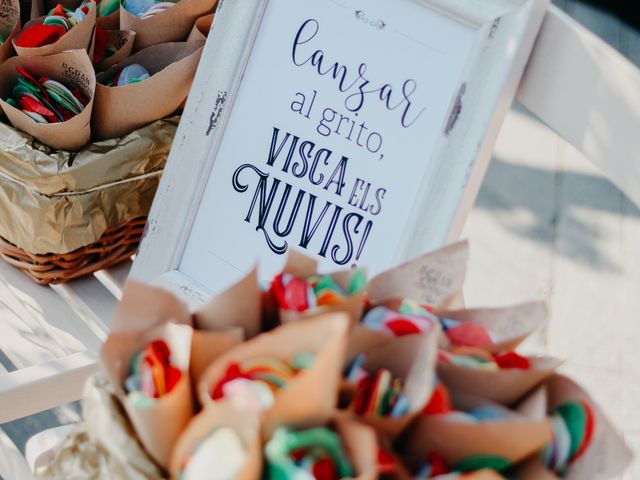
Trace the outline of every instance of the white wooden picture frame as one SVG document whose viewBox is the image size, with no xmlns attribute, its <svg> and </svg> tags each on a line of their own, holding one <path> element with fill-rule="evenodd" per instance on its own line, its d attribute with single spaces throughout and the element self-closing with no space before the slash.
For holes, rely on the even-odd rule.
<svg viewBox="0 0 640 480">
<path fill-rule="evenodd" d="M 297 224 L 292 238 L 280 237 L 278 247 L 267 247 L 268 232 L 256 220 L 270 190 L 265 185 L 262 190 L 238 173 L 242 165 L 252 164 L 266 171 L 285 176 L 281 183 L 292 181 L 291 197 L 313 178 L 299 179 L 281 168 L 282 158 L 267 166 L 264 158 L 274 159 L 278 145 L 286 154 L 285 130 L 275 128 L 298 113 L 301 125 L 311 122 L 313 102 L 305 103 L 320 92 L 333 101 L 346 84 L 338 83 L 337 94 L 327 93 L 343 71 L 322 76 L 313 53 L 297 55 L 296 48 L 313 50 L 316 35 L 326 42 L 315 50 L 353 72 L 358 62 L 339 63 L 339 59 L 362 54 L 371 62 L 370 71 L 383 72 L 398 81 L 401 62 L 420 73 L 414 83 L 402 83 L 403 102 L 383 101 L 384 86 L 377 92 L 378 100 L 356 108 L 331 109 L 342 119 L 349 113 L 353 132 L 358 112 L 380 122 L 393 162 L 377 168 L 384 161 L 383 135 L 346 145 L 347 135 L 330 125 L 337 157 L 342 146 L 358 157 L 366 147 L 369 163 L 352 161 L 341 209 L 350 207 L 358 186 L 352 179 L 369 174 L 394 184 L 394 189 L 384 189 L 389 198 L 387 211 L 380 212 L 385 205 L 378 201 L 379 218 L 372 219 L 375 206 L 365 211 L 371 221 L 371 238 L 362 239 L 356 256 L 357 245 L 333 245 L 339 254 L 332 259 L 326 248 L 306 243 L 308 254 L 318 256 L 324 268 L 364 264 L 374 273 L 457 238 L 482 181 L 499 128 L 510 106 L 550 0 L 348 0 L 224 0 L 219 7 L 150 217 L 147 230 L 132 270 L 132 278 L 162 283 L 197 301 L 239 279 L 260 259 L 266 279 L 283 264 L 286 250 L 298 247 Z M 429 86 L 429 110 L 411 104 L 421 81 Z M 334 181 L 333 192 L 312 191 L 320 203 L 327 196 L 343 195 Z M 282 54 L 283 38 L 292 39 L 292 52 Z M 281 92 L 288 87 L 290 103 L 285 104 Z M 312 137 L 320 149 L 324 133 Z M 332 167 L 324 171 L 327 178 L 338 171 Z M 411 134 L 412 120 L 422 122 Z M 363 213 L 363 222 L 359 234 L 369 225 Z M 281 208 L 293 213 L 291 202 Z M 262 127 L 272 122 L 273 133 Z"/>
</svg>

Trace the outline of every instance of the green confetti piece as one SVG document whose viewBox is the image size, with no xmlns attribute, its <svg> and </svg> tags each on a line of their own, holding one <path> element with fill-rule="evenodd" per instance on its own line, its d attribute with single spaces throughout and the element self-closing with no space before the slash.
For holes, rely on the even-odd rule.
<svg viewBox="0 0 640 480">
<path fill-rule="evenodd" d="M 365 289 L 367 283 L 366 272 L 362 269 L 356 269 L 351 277 L 350 282 L 348 288 L 348 294 L 353 295 L 362 291 Z"/>
<path fill-rule="evenodd" d="M 491 469 L 498 472 L 506 469 L 512 464 L 507 458 L 491 455 L 476 455 L 463 460 L 455 466 L 454 470 L 464 472 L 471 472 L 486 469 Z"/>
</svg>

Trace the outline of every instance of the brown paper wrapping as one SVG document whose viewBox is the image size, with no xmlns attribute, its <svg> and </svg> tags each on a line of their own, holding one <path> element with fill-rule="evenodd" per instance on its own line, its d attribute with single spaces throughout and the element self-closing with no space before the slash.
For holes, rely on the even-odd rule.
<svg viewBox="0 0 640 480">
<path fill-rule="evenodd" d="M 94 138 L 100 140 L 122 136 L 144 125 L 174 113 L 187 97 L 202 53 L 202 43 L 168 43 L 150 47 L 131 56 L 116 66 L 98 75 L 98 81 L 113 77 L 119 69 L 132 64 L 140 64 L 149 71 L 151 78 L 141 82 L 121 87 L 108 87 L 99 83 L 96 88 L 96 96 L 92 126 Z"/>
<path fill-rule="evenodd" d="M 215 14 L 210 14 L 201 17 L 197 19 L 187 39 L 188 42 L 204 42 L 208 37 L 209 31 L 211 30 L 213 22 L 214 22 Z"/>
<path fill-rule="evenodd" d="M 178 299 L 174 294 L 164 289 L 135 281 L 130 279 L 126 282 L 122 298 L 116 309 L 112 323 L 112 332 L 116 333 L 125 332 L 139 332 L 155 328 L 169 322 L 176 324 L 193 326 L 191 316 L 185 304 Z"/>
<path fill-rule="evenodd" d="M 408 414 L 402 417 L 393 418 L 389 417 L 359 417 L 361 421 L 368 424 L 385 437 L 393 441 L 400 435 L 417 416 L 424 407 L 431 396 L 435 378 L 434 366 L 436 362 L 439 328 L 435 327 L 433 331 L 420 335 L 411 335 L 400 337 L 390 336 L 387 342 L 368 351 L 365 358 L 364 369 L 372 374 L 385 367 L 391 372 L 394 378 L 401 378 L 403 382 L 403 393 L 408 398 L 410 405 Z"/>
<path fill-rule="evenodd" d="M 118 49 L 114 54 L 103 61 L 95 65 L 96 72 L 101 72 L 109 69 L 115 65 L 123 61 L 130 56 L 133 48 L 135 37 L 135 32 L 128 30 L 108 30 L 107 33 L 108 43 L 112 42 L 116 44 Z"/>
<path fill-rule="evenodd" d="M 348 314 L 351 320 L 351 327 L 360 322 L 363 313 L 366 297 L 366 289 L 346 297 L 341 303 L 334 305 L 317 307 L 304 312 L 298 312 L 294 310 L 279 310 L 279 321 L 284 324 L 315 316 L 320 313 L 339 312 L 344 312 Z M 300 278 L 306 279 L 317 274 L 318 263 L 315 259 L 295 250 L 291 250 L 287 258 L 283 273 L 291 274 Z M 344 270 L 336 272 L 328 273 L 336 283 L 346 292 L 353 274 L 353 270 Z"/>
<path fill-rule="evenodd" d="M 351 461 L 356 475 L 355 480 L 374 480 L 378 478 L 377 471 L 377 455 L 378 447 L 376 435 L 373 429 L 350 418 L 346 415 L 338 413 L 331 423 L 334 430 L 340 435 L 345 453 Z"/>
<path fill-rule="evenodd" d="M 4 39 L 4 43 L 0 47 L 0 64 L 13 55 L 14 51 L 12 43 L 13 40 L 20 28 L 20 5 L 19 0 L 0 0 L 0 35 L 2 35 Z"/>
<path fill-rule="evenodd" d="M 51 480 L 89 480 L 113 478 L 132 480 L 162 480 L 164 476 L 160 470 L 142 447 L 112 388 L 103 372 L 98 372 L 89 378 L 84 390 L 82 407 L 84 422 L 75 427 L 71 434 L 53 451 L 53 459 L 47 466 L 36 471 L 37 478 Z"/>
<path fill-rule="evenodd" d="M 198 387 L 198 395 L 201 403 L 207 408 L 215 408 L 230 401 L 225 399 L 213 401 L 210 396 L 210 392 L 224 374 L 230 363 L 258 357 L 270 357 L 289 361 L 301 352 L 315 352 L 315 359 L 311 367 L 299 373 L 288 383 L 287 387 L 276 394 L 274 406 L 262 413 L 262 427 L 264 435 L 268 438 L 280 426 L 304 427 L 326 423 L 332 414 L 337 402 L 337 397 L 347 339 L 348 319 L 345 314 L 331 313 L 316 316 L 316 318 L 283 326 L 254 338 L 233 349 L 220 357 L 205 372 Z"/>
<path fill-rule="evenodd" d="M 475 309 L 452 311 L 436 311 L 435 314 L 441 318 L 446 318 L 466 322 L 476 323 L 485 327 L 495 339 L 495 343 L 481 348 L 491 353 L 498 353 L 513 350 L 537 329 L 543 326 L 547 318 L 547 308 L 545 302 L 532 302 L 505 308 Z"/>
<path fill-rule="evenodd" d="M 525 462 L 523 464 L 514 475 L 515 480 L 561 480 L 558 476 L 541 465 L 540 464 L 537 454 L 532 459 Z M 584 478 L 590 478 L 589 476 Z"/>
<path fill-rule="evenodd" d="M 191 344 L 193 329 L 187 325 L 179 325 L 170 323 L 143 331 L 132 331 L 113 333 L 105 343 L 101 353 L 102 364 L 141 441 L 145 448 L 158 464 L 165 468 L 169 466 L 172 449 L 194 414 L 194 408 L 189 371 Z M 133 405 L 123 390 L 123 384 L 129 372 L 129 364 L 133 355 L 144 348 L 154 339 L 164 339 L 171 349 L 173 364 L 183 372 L 181 379 L 170 393 L 156 401 L 154 405 L 148 408 L 140 409 Z"/>
<path fill-rule="evenodd" d="M 196 20 L 202 16 L 212 13 L 218 0 L 180 0 L 175 6 L 144 20 L 132 14 L 121 5 L 120 12 L 120 28 L 128 30 L 136 31 L 135 51 L 141 50 L 154 45 L 169 42 L 181 42 L 187 40 Z"/>
<path fill-rule="evenodd" d="M 553 434 L 551 420 L 545 416 L 541 418 L 529 418 L 522 414 L 502 407 L 506 419 L 500 421 L 468 422 L 452 420 L 445 415 L 421 415 L 402 440 L 402 450 L 410 464 L 419 465 L 430 452 L 435 452 L 442 456 L 449 466 L 453 467 L 464 460 L 477 455 L 494 455 L 508 459 L 514 465 L 539 451 L 552 440 Z M 491 405 L 495 408 L 502 408 L 496 404 L 463 392 L 451 390 L 452 404 L 457 410 L 468 411 L 483 405 Z"/>
<path fill-rule="evenodd" d="M 529 357 L 531 368 L 527 370 L 515 369 L 502 369 L 491 371 L 465 367 L 439 362 L 437 368 L 438 376 L 446 385 L 466 391 L 503 405 L 510 405 L 521 399 L 535 387 L 539 385 L 546 379 L 552 376 L 562 363 L 559 359 L 548 357 Z"/>
<path fill-rule="evenodd" d="M 577 384 L 568 378 L 560 375 L 556 375 L 547 382 L 547 391 L 549 398 L 549 406 L 551 410 L 563 403 L 570 401 L 584 401 L 593 407 L 595 418 L 595 428 L 592 443 L 583 455 L 570 465 L 566 479 L 571 480 L 582 480 L 590 478 L 599 479 L 611 479 L 620 477 L 630 464 L 633 458 L 633 454 L 623 439 L 616 431 L 604 414 L 585 391 Z"/>
<path fill-rule="evenodd" d="M 461 389 L 491 401 L 505 405 L 510 405 L 517 401 L 545 380 L 553 375 L 562 362 L 556 359 L 548 357 L 530 357 L 531 368 L 527 370 L 515 369 L 503 369 L 492 371 L 465 367 L 439 362 L 437 368 L 438 376 L 446 386 Z"/>
<path fill-rule="evenodd" d="M 56 54 L 70 50 L 82 50 L 89 51 L 94 32 L 96 25 L 96 4 L 92 0 L 89 12 L 86 16 L 84 20 L 71 29 L 58 40 L 51 44 L 33 48 L 29 48 L 17 46 L 16 43 L 19 38 L 20 34 L 13 38 L 13 43 L 14 47 L 18 55 L 26 57 L 37 56 L 46 56 Z M 26 23 L 23 27 L 22 31 L 33 26 L 42 24 L 45 18 L 45 14 Z"/>
<path fill-rule="evenodd" d="M 376 304 L 387 300 L 401 298 L 409 298 L 418 302 L 436 307 L 441 305 L 454 295 L 461 290 L 465 274 L 468 255 L 468 242 L 460 242 L 414 259 L 389 271 L 380 274 L 369 281 L 367 289 L 369 297 L 372 303 Z"/>
<path fill-rule="evenodd" d="M 46 15 L 51 10 L 58 4 L 62 4 L 66 8 L 75 10 L 82 2 L 82 0 L 32 0 L 31 17 L 33 19 Z M 119 27 L 119 9 L 115 12 L 105 17 L 96 16 L 96 25 L 106 30 L 117 30 Z"/>
<path fill-rule="evenodd" d="M 35 142 L 26 134 L 0 122 L 0 236 L 28 251 L 36 254 L 67 253 L 97 241 L 107 229 L 147 215 L 150 207 L 177 128 L 178 117 L 157 122 L 120 139 L 92 144 L 75 153 L 56 151 Z"/>
<path fill-rule="evenodd" d="M 257 266 L 245 277 L 237 283 L 211 299 L 195 313 L 194 318 L 196 328 L 204 330 L 212 330 L 216 331 L 236 327 L 242 328 L 246 337 L 250 339 L 261 332 L 261 318 L 262 310 L 261 293 L 258 278 Z"/>
<path fill-rule="evenodd" d="M 90 128 L 90 123 L 94 102 L 94 95 L 96 86 L 92 63 L 84 50 L 75 50 L 44 57 L 39 56 L 15 57 L 8 60 L 0 66 L 0 105 L 13 126 L 31 135 L 43 143 L 55 149 L 78 150 L 89 142 L 91 133 Z M 17 66 L 22 67 L 34 76 L 47 76 L 59 81 L 72 89 L 79 88 L 90 101 L 80 114 L 67 121 L 53 124 L 38 124 L 24 113 L 3 100 L 9 97 L 18 77 Z"/>
<path fill-rule="evenodd" d="M 171 479 L 178 480 L 181 466 L 204 439 L 217 428 L 228 427 L 234 430 L 239 436 L 245 447 L 247 455 L 247 462 L 242 470 L 234 478 L 238 480 L 259 480 L 261 476 L 263 463 L 259 419 L 255 414 L 238 409 L 232 405 L 227 403 L 216 408 L 206 409 L 193 419 L 178 441 L 173 452 L 170 465 Z"/>
<path fill-rule="evenodd" d="M 192 343 L 191 356 L 191 374 L 193 385 L 199 384 L 205 371 L 216 359 L 228 351 L 242 343 L 244 339 L 243 329 L 236 328 L 225 331 L 210 331 L 194 330 Z"/>
</svg>

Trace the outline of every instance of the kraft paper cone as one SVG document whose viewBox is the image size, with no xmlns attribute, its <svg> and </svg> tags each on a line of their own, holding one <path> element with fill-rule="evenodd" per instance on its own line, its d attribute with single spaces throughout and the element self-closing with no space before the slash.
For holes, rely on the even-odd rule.
<svg viewBox="0 0 640 480">
<path fill-rule="evenodd" d="M 348 297 L 341 302 L 335 305 L 318 307 L 302 312 L 280 309 L 279 312 L 280 323 L 285 324 L 322 313 L 335 312 L 344 312 L 348 314 L 351 320 L 351 327 L 359 322 L 363 313 L 366 296 L 366 289 Z M 312 276 L 317 275 L 317 261 L 298 251 L 292 250 L 288 255 L 286 263 L 282 273 L 290 274 L 300 278 L 307 279 Z M 349 284 L 355 270 L 343 270 L 327 274 L 346 292 Z"/>
<path fill-rule="evenodd" d="M 553 434 L 551 420 L 546 417 L 539 419 L 532 419 L 493 403 L 465 393 L 451 390 L 452 403 L 458 411 L 468 411 L 484 405 L 490 405 L 494 408 L 502 410 L 506 418 L 500 421 L 468 422 L 451 419 L 446 414 L 430 415 L 421 415 L 402 439 L 402 450 L 411 465 L 420 465 L 431 451 L 441 455 L 449 466 L 453 468 L 462 461 L 478 455 L 487 455 L 503 457 L 514 465 L 540 450 L 551 441 Z"/>
<path fill-rule="evenodd" d="M 255 358 L 268 357 L 289 361 L 302 352 L 310 352 L 316 355 L 311 367 L 302 371 L 288 383 L 286 388 L 276 394 L 274 405 L 262 413 L 262 427 L 265 437 L 270 437 L 277 428 L 283 425 L 301 428 L 326 423 L 332 415 L 337 402 L 337 398 L 347 340 L 348 319 L 345 314 L 337 313 L 317 315 L 316 318 L 283 326 L 254 338 L 233 349 L 216 360 L 204 374 L 198 388 L 198 396 L 205 408 L 215 408 L 230 401 L 226 399 L 214 402 L 210 396 L 210 392 L 223 376 L 229 364 Z"/>
<path fill-rule="evenodd" d="M 19 0 L 0 0 L 0 34 L 4 39 L 4 43 L 0 47 L 0 64 L 13 55 L 14 52 L 12 42 L 20 28 L 20 5 Z"/>
<path fill-rule="evenodd" d="M 437 370 L 438 376 L 447 387 L 458 388 L 503 405 L 510 405 L 517 401 L 534 388 L 553 375 L 562 362 L 559 360 L 547 357 L 530 357 L 531 368 L 527 370 L 515 369 L 502 369 L 493 371 L 459 366 L 442 362 L 438 363 Z"/>
<path fill-rule="evenodd" d="M 347 456 L 351 460 L 355 473 L 355 480 L 374 480 L 378 478 L 377 471 L 377 457 L 378 447 L 376 435 L 373 429 L 350 418 L 343 414 L 337 414 L 331 423 L 332 428 L 338 433 L 341 438 L 343 447 Z"/>
<path fill-rule="evenodd" d="M 107 32 L 108 44 L 114 43 L 118 49 L 114 54 L 103 61 L 95 65 L 95 68 L 98 73 L 106 70 L 123 61 L 131 55 L 135 38 L 135 32 L 124 30 L 108 30 Z"/>
<path fill-rule="evenodd" d="M 89 51 L 96 25 L 96 3 L 91 1 L 89 12 L 81 22 L 72 28 L 58 40 L 51 44 L 33 48 L 27 48 L 16 45 L 21 33 L 33 26 L 41 25 L 46 17 L 44 16 L 31 20 L 23 26 L 22 32 L 13 39 L 13 45 L 18 55 L 26 57 L 35 56 L 44 56 L 51 55 L 71 50 L 84 50 Z"/>
<path fill-rule="evenodd" d="M 243 342 L 244 338 L 244 333 L 242 328 L 236 328 L 225 331 L 219 331 L 215 332 L 211 331 L 194 330 L 193 335 L 191 353 L 191 374 L 193 385 L 198 385 L 206 369 L 220 356 Z"/>
<path fill-rule="evenodd" d="M 79 7 L 83 0 L 32 0 L 31 18 L 34 19 L 45 15 L 54 8 L 57 4 L 61 4 L 66 8 L 74 10 Z M 119 10 L 107 16 L 99 16 L 96 9 L 96 25 L 106 30 L 119 30 Z"/>
<path fill-rule="evenodd" d="M 559 476 L 540 465 L 537 455 L 530 460 L 525 462 L 521 467 L 519 467 L 513 478 L 516 480 L 560 480 Z M 594 477 L 584 477 L 587 478 L 596 478 Z"/>
<path fill-rule="evenodd" d="M 194 314 L 194 323 L 196 328 L 203 330 L 212 330 L 217 331 L 235 327 L 242 327 L 245 337 L 252 338 L 261 332 L 262 312 L 261 292 L 258 279 L 258 271 L 256 266 L 247 276 L 225 291 L 214 297 Z"/>
<path fill-rule="evenodd" d="M 214 409 L 206 409 L 192 420 L 176 444 L 171 458 L 170 469 L 172 480 L 178 480 L 181 467 L 197 448 L 202 441 L 217 428 L 228 427 L 238 434 L 246 450 L 247 461 L 243 468 L 234 478 L 238 480 L 260 480 L 262 471 L 262 449 L 259 420 L 257 416 L 248 411 L 239 409 L 230 404 L 226 404 Z"/>
<path fill-rule="evenodd" d="M 393 337 L 386 343 L 367 352 L 363 368 L 368 372 L 373 374 L 382 369 L 388 369 L 392 374 L 393 378 L 401 378 L 403 382 L 403 393 L 409 401 L 409 409 L 408 414 L 396 418 L 388 417 L 358 416 L 360 420 L 371 426 L 380 434 L 392 441 L 398 437 L 418 415 L 430 398 L 435 380 L 435 367 L 437 352 L 437 341 L 440 329 L 434 329 L 431 333 L 419 335 L 412 335 L 400 337 Z"/>
<path fill-rule="evenodd" d="M 495 341 L 492 345 L 482 346 L 481 348 L 491 353 L 498 353 L 513 350 L 537 329 L 543 326 L 547 319 L 547 308 L 545 302 L 532 302 L 510 307 L 485 309 L 473 309 L 453 311 L 436 311 L 435 313 L 438 317 L 479 324 L 485 327 L 494 337 Z"/>
<path fill-rule="evenodd" d="M 197 19 L 213 12 L 218 0 L 181 0 L 174 6 L 147 19 L 140 19 L 121 6 L 120 11 L 120 28 L 136 31 L 135 51 L 141 50 L 154 45 L 169 42 L 181 42 L 187 39 Z"/>
<path fill-rule="evenodd" d="M 436 307 L 441 305 L 461 289 L 465 275 L 468 255 L 468 242 L 459 242 L 436 251 L 416 258 L 391 270 L 382 273 L 372 279 L 369 283 L 367 289 L 369 297 L 372 303 L 377 304 L 389 299 L 407 298 Z"/>
<path fill-rule="evenodd" d="M 202 53 L 202 45 L 197 43 L 169 43 L 151 47 L 135 54 L 110 69 L 98 74 L 98 81 L 109 79 L 116 75 L 118 70 L 128 65 L 139 64 L 145 67 L 151 75 L 149 79 L 122 87 L 109 87 L 98 83 L 96 89 L 96 99 L 92 123 L 94 138 L 100 140 L 119 137 L 132 131 L 139 127 L 174 113 L 187 97 Z"/>
<path fill-rule="evenodd" d="M 570 379 L 560 375 L 556 375 L 547 382 L 547 389 L 549 397 L 549 406 L 551 410 L 568 401 L 584 401 L 593 407 L 595 418 L 595 427 L 592 442 L 584 454 L 569 466 L 568 473 L 565 478 L 569 480 L 582 480 L 590 478 L 606 480 L 616 478 L 622 475 L 633 459 L 633 454 L 623 439 L 615 430 L 601 410 L 581 387 Z"/>
<path fill-rule="evenodd" d="M 194 408 L 189 371 L 189 366 L 192 336 L 192 327 L 170 323 L 144 331 L 121 332 L 112 334 L 104 345 L 101 354 L 102 364 L 144 447 L 157 463 L 165 469 L 169 466 L 171 453 L 176 442 L 194 414 Z M 162 339 L 169 345 L 172 357 L 172 363 L 183 372 L 181 379 L 170 393 L 157 400 L 153 406 L 146 408 L 136 408 L 130 401 L 123 389 L 124 382 L 129 373 L 130 361 L 134 355 L 156 339 Z"/>
<path fill-rule="evenodd" d="M 141 283 L 130 279 L 126 282 L 122 298 L 117 307 L 112 324 L 112 332 L 141 331 L 153 328 L 168 322 L 192 326 L 191 316 L 185 304 L 178 299 L 174 294 L 164 289 Z"/>
<path fill-rule="evenodd" d="M 187 40 L 189 42 L 204 42 L 208 37 L 209 31 L 211 30 L 214 20 L 215 14 L 211 14 L 198 18 L 196 21 Z"/>
<path fill-rule="evenodd" d="M 77 150 L 88 143 L 91 135 L 90 122 L 94 104 L 95 78 L 92 64 L 85 50 L 74 50 L 45 57 L 38 56 L 20 57 L 13 57 L 0 65 L 0 106 L 13 126 L 31 135 L 42 143 L 55 149 L 68 150 Z M 10 96 L 18 77 L 16 66 L 22 67 L 35 77 L 46 76 L 59 81 L 72 89 L 79 88 L 90 101 L 81 113 L 67 121 L 53 124 L 38 124 L 21 111 L 3 101 Z"/>
</svg>

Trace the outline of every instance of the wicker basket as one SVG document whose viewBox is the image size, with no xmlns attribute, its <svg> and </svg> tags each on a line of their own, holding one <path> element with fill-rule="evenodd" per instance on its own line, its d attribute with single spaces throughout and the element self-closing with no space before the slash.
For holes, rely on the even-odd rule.
<svg viewBox="0 0 640 480">
<path fill-rule="evenodd" d="M 0 123 L 0 258 L 15 267 L 22 270 L 38 283 L 43 285 L 63 283 L 108 267 L 128 259 L 135 253 L 143 235 L 148 213 L 173 141 L 178 122 L 177 117 L 156 122 L 119 139 L 91 144 L 77 152 L 54 151 L 43 146 L 19 131 Z"/>
<path fill-rule="evenodd" d="M 124 225 L 107 230 L 101 238 L 95 243 L 66 254 L 32 254 L 0 237 L 0 257 L 9 264 L 23 271 L 39 284 L 44 285 L 65 283 L 71 280 L 117 264 L 130 258 L 136 251 L 141 240 L 146 223 L 146 218 L 137 218 Z"/>
</svg>

